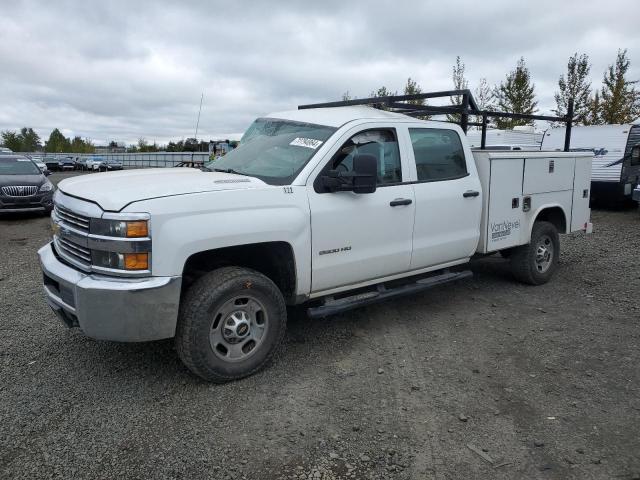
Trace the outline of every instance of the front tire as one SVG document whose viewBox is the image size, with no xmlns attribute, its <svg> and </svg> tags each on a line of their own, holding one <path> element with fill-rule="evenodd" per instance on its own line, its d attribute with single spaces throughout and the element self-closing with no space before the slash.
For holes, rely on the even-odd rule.
<svg viewBox="0 0 640 480">
<path fill-rule="evenodd" d="M 222 383 L 246 377 L 258 371 L 270 361 L 284 338 L 287 316 L 285 303 L 281 292 L 271 280 L 257 271 L 238 267 L 225 267 L 206 274 L 195 282 L 185 294 L 181 303 L 180 316 L 175 340 L 178 354 L 182 361 L 193 373 L 210 382 Z"/>
<path fill-rule="evenodd" d="M 560 243 L 558 231 L 554 225 L 545 221 L 539 221 L 534 223 L 531 235 L 530 243 L 513 249 L 509 258 L 513 275 L 518 280 L 524 283 L 535 285 L 540 285 L 548 282 L 551 278 L 557 268 L 560 251 Z"/>
</svg>

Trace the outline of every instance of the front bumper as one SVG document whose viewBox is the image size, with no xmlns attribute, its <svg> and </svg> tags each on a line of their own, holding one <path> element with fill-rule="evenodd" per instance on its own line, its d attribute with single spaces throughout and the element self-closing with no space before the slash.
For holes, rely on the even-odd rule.
<svg viewBox="0 0 640 480">
<path fill-rule="evenodd" d="M 38 193 L 36 195 L 24 197 L 11 197 L 3 195 L 0 195 L 0 213 L 22 212 L 47 211 L 53 209 L 53 191 L 50 192 Z"/>
<path fill-rule="evenodd" d="M 44 278 L 44 288 L 48 303 L 57 315 L 68 327 L 79 327 L 85 335 L 96 339 L 129 342 L 149 341 L 174 337 L 177 322 L 181 285 L 181 277 L 118 278 L 81 272 L 61 262 L 56 255 L 51 242 L 40 249 L 38 253 Z"/>
<path fill-rule="evenodd" d="M 635 201 L 640 202 L 640 186 L 634 189 L 632 195 L 632 199 Z"/>
</svg>

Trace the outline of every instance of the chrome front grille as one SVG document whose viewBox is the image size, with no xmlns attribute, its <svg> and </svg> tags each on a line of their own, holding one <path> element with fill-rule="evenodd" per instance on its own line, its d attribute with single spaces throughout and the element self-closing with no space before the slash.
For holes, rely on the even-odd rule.
<svg viewBox="0 0 640 480">
<path fill-rule="evenodd" d="M 5 195 L 13 197 L 21 197 L 32 196 L 36 194 L 38 190 L 39 186 L 2 186 L 2 191 Z"/>
<path fill-rule="evenodd" d="M 57 241 L 58 245 L 62 251 L 72 257 L 76 260 L 81 262 L 89 266 L 91 263 L 91 252 L 90 250 L 75 243 L 69 240 L 57 236 Z"/>
<path fill-rule="evenodd" d="M 151 237 L 131 238 L 111 236 L 106 236 L 91 230 L 96 230 L 96 221 L 135 221 L 142 220 L 149 221 L 149 215 L 145 213 L 120 214 L 106 213 L 95 204 L 71 197 L 59 190 L 55 193 L 54 202 L 54 209 L 51 216 L 53 231 L 53 249 L 59 260 L 72 267 L 87 273 L 95 273 L 105 275 L 129 277 L 142 277 L 151 275 L 150 269 L 126 270 L 124 259 L 128 253 L 147 253 L 148 265 L 151 257 Z"/>
<path fill-rule="evenodd" d="M 54 211 L 52 217 L 53 222 L 59 226 L 55 229 L 54 240 L 54 244 L 59 255 L 69 263 L 83 270 L 90 271 L 92 261 L 91 254 L 91 250 L 88 245 L 90 225 L 90 217 L 81 214 L 55 203 Z"/>
<path fill-rule="evenodd" d="M 55 205 L 55 213 L 59 219 L 70 227 L 76 229 L 81 230 L 88 233 L 90 226 L 90 219 L 87 217 L 74 212 L 59 205 Z"/>
</svg>

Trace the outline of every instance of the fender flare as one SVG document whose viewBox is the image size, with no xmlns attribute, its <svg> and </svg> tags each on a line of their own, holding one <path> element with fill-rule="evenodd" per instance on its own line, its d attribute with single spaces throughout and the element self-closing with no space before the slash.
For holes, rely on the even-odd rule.
<svg viewBox="0 0 640 480">
<path fill-rule="evenodd" d="M 567 233 L 567 230 L 570 223 L 570 217 L 567 213 L 562 205 L 556 202 L 554 203 L 548 203 L 541 206 L 536 209 L 533 216 L 534 221 L 530 222 L 528 236 L 530 240 L 533 226 L 538 219 L 540 215 L 543 211 L 555 208 L 559 209 L 562 213 L 564 217 L 565 228 L 564 231 L 560 231 L 562 229 L 558 229 L 560 234 Z"/>
</svg>

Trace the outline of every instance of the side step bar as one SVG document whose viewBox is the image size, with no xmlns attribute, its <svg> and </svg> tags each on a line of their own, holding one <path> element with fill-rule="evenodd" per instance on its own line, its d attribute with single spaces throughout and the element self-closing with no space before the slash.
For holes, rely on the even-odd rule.
<svg viewBox="0 0 640 480">
<path fill-rule="evenodd" d="M 327 297 L 322 305 L 316 307 L 312 307 L 307 310 L 308 316 L 313 319 L 321 318 L 339 313 L 363 306 L 372 304 L 396 297 L 413 294 L 419 292 L 444 284 L 470 277 L 473 275 L 471 271 L 465 270 L 466 271 L 454 272 L 446 271 L 440 274 L 420 279 L 415 282 L 397 287 L 388 289 L 384 284 L 378 284 L 376 291 L 370 291 L 343 298 L 337 300 L 332 297 Z"/>
</svg>

